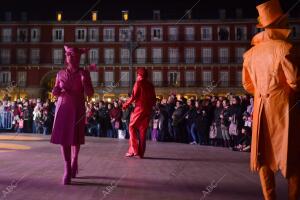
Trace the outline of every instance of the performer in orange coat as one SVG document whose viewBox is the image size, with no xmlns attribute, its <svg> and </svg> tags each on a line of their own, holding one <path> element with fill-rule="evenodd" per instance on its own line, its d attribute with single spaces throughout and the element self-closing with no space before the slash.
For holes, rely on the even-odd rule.
<svg viewBox="0 0 300 200">
<path fill-rule="evenodd" d="M 282 11 L 278 0 L 270 0 L 256 7 L 259 13 L 259 22 L 258 27 L 266 29 L 254 36 L 252 42 L 253 47 L 244 54 L 243 75 L 243 85 L 246 91 L 254 95 L 253 130 L 252 135 L 251 158 L 251 170 L 259 172 L 264 198 L 268 200 L 276 199 L 274 173 L 279 170 L 288 181 L 289 192 L 289 200 L 295 200 L 299 198 L 300 157 L 300 136 L 299 132 L 300 128 L 299 109 L 295 100 L 295 95 L 300 86 L 297 52 L 288 39 L 289 35 L 291 31 L 288 29 L 287 18 Z"/>
<path fill-rule="evenodd" d="M 133 91 L 131 96 L 123 106 L 123 109 L 127 109 L 130 104 L 135 103 L 135 107 L 133 112 L 132 112 L 130 117 L 129 132 L 130 136 L 129 143 L 129 149 L 127 153 L 126 152 L 126 157 L 130 157 L 139 155 L 142 159 L 145 153 L 146 143 L 146 136 L 147 130 L 152 112 L 156 101 L 156 97 L 154 87 L 152 83 L 147 80 L 147 72 L 145 68 L 141 68 L 137 70 L 137 80 L 134 86 Z M 139 133 L 139 141 L 137 138 L 137 130 Z"/>
</svg>

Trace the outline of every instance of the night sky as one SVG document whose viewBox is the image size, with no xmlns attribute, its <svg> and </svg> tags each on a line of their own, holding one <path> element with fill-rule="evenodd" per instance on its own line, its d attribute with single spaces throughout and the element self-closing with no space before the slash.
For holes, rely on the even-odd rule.
<svg viewBox="0 0 300 200">
<path fill-rule="evenodd" d="M 95 5 L 94 10 L 98 10 L 100 19 L 105 20 L 121 20 L 121 11 L 126 9 L 130 11 L 130 19 L 137 20 L 152 19 L 152 10 L 161 10 L 161 19 L 180 19 L 184 14 L 185 10 L 190 9 L 194 6 L 192 10 L 193 14 L 193 18 L 199 19 L 218 18 L 218 11 L 221 7 L 226 9 L 228 18 L 234 18 L 235 8 L 243 8 L 244 18 L 257 18 L 257 13 L 255 6 L 264 1 L 252 0 L 213 0 L 179 0 L 175 1 L 169 0 L 94 0 L 39 0 L 41 1 L 33 0 L 3 0 L 0 5 L 1 17 L 3 20 L 3 11 L 11 11 L 13 14 L 13 20 L 18 20 L 20 17 L 20 12 L 24 11 L 28 12 L 28 18 L 31 20 L 53 20 L 55 15 L 56 11 L 63 11 L 64 15 L 64 20 L 78 20 L 81 18 Z M 297 0 L 281 0 L 282 7 L 286 12 Z M 293 17 L 300 17 L 300 4 L 291 13 Z M 89 13 L 85 19 L 89 19 Z"/>
</svg>

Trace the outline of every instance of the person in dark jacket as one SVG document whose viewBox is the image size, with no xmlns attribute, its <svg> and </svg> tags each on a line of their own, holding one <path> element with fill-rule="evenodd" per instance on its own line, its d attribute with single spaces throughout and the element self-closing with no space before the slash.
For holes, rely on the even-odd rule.
<svg viewBox="0 0 300 200">
<path fill-rule="evenodd" d="M 113 130 L 113 137 L 116 138 L 118 137 L 118 130 L 123 128 L 120 126 L 122 125 L 121 122 L 122 124 L 121 120 L 122 116 L 122 110 L 119 106 L 118 102 L 116 102 L 118 101 L 114 102 L 114 106 L 110 112 L 110 116 Z"/>
<path fill-rule="evenodd" d="M 184 142 L 184 141 L 185 135 L 184 137 L 185 129 L 184 131 L 185 127 L 184 121 L 185 117 L 185 109 L 182 101 L 177 101 L 176 103 L 176 107 L 174 113 L 173 111 L 172 119 L 173 133 L 175 142 Z"/>
</svg>

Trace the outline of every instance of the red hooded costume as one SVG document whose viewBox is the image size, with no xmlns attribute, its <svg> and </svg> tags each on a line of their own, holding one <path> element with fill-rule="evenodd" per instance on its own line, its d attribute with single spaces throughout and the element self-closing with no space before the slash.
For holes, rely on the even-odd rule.
<svg viewBox="0 0 300 200">
<path fill-rule="evenodd" d="M 133 156 L 138 155 L 142 158 L 144 154 L 146 146 L 146 134 L 149 123 L 150 117 L 152 113 L 152 109 L 156 102 L 156 97 L 154 87 L 152 83 L 147 80 L 147 72 L 145 68 L 140 68 L 137 72 L 137 80 L 134 86 L 131 97 L 127 101 L 123 106 L 123 109 L 126 109 L 130 104 L 135 103 L 135 107 L 133 112 L 131 114 L 129 128 L 130 137 L 129 142 L 129 148 L 128 153 L 125 155 L 129 157 Z M 139 142 L 137 136 L 137 131 L 139 131 Z"/>
</svg>

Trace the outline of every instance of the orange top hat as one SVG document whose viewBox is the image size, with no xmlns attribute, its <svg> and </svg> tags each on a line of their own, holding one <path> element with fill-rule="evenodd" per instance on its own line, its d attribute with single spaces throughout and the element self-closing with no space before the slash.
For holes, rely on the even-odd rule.
<svg viewBox="0 0 300 200">
<path fill-rule="evenodd" d="M 279 0 L 271 0 L 257 6 L 256 9 L 257 9 L 259 14 L 258 21 L 259 22 L 256 26 L 259 28 L 265 28 L 270 25 L 277 21 L 279 21 L 285 18 L 286 16 L 283 12 L 281 8 Z"/>
</svg>

